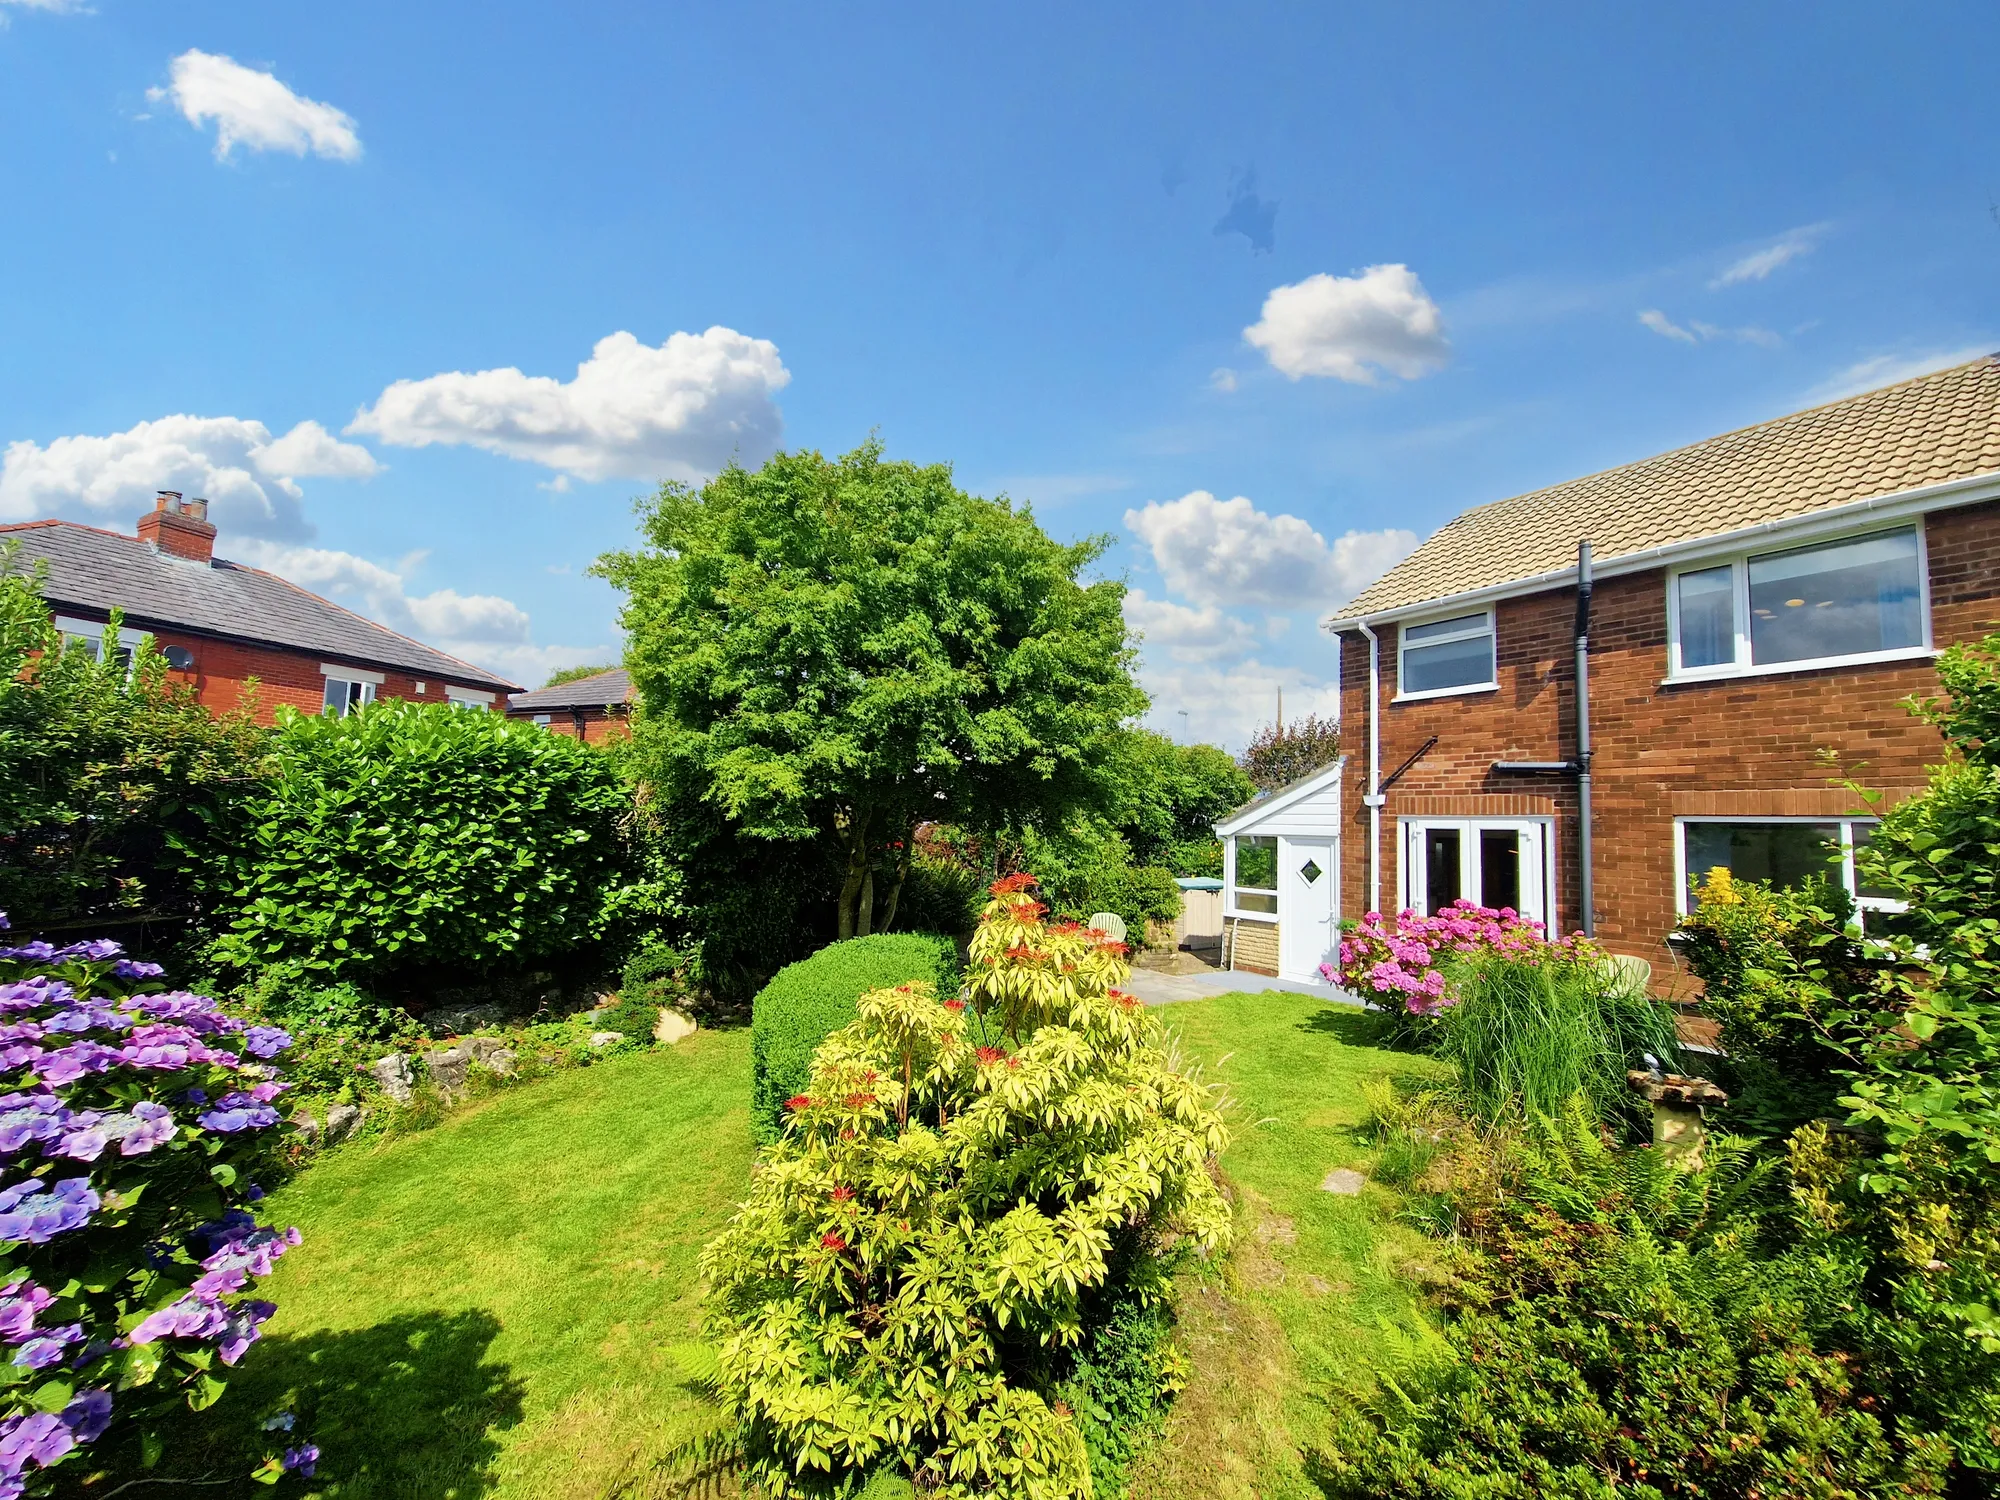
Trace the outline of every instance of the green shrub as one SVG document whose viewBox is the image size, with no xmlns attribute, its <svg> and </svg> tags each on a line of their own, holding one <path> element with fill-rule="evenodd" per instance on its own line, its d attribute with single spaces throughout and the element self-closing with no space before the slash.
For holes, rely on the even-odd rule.
<svg viewBox="0 0 2000 1500">
<path fill-rule="evenodd" d="M 1221 879 L 1223 872 L 1223 844 L 1218 838 L 1184 840 L 1166 846 L 1161 853 L 1160 864 L 1178 877 Z"/>
<path fill-rule="evenodd" d="M 1471 1107 L 1487 1118 L 1554 1116 L 1577 1094 L 1585 1095 L 1603 1119 L 1637 1118 L 1644 1110 L 1627 1087 L 1626 1074 L 1649 1053 L 1669 1067 L 1679 1057 L 1672 1008 L 1623 976 L 1590 947 L 1571 953 L 1546 945 L 1523 954 L 1489 950 L 1464 955 L 1449 980 L 1455 1000 L 1440 1012 L 1433 1037 L 1437 1053 L 1457 1065 L 1460 1086 Z"/>
<path fill-rule="evenodd" d="M 621 973 L 621 989 L 626 992 L 654 994 L 672 993 L 678 990 L 689 961 L 688 955 L 680 949 L 655 942 L 643 947 L 629 958 Z"/>
<path fill-rule="evenodd" d="M 753 1006 L 752 1127 L 759 1141 L 775 1141 L 783 1133 L 785 1100 L 805 1090 L 811 1071 L 813 1054 L 828 1035 L 855 1020 L 855 1002 L 866 992 L 918 980 L 934 983 L 943 994 L 955 993 L 959 980 L 956 943 L 948 937 L 922 934 L 878 934 L 835 943 L 779 971 L 757 996 Z"/>
<path fill-rule="evenodd" d="M 971 1002 L 942 1001 L 922 982 L 874 991 L 860 1000 L 857 1021 L 825 1040 L 779 1141 L 764 1149 L 745 1204 L 702 1255 L 715 1389 L 737 1424 L 748 1489 L 782 1500 L 850 1494 L 888 1465 L 940 1500 L 1087 1500 L 1094 1490 L 1084 1422 L 1143 1421 L 1158 1405 L 1171 1370 L 1150 1329 L 1119 1306 L 1158 1304 L 1177 1254 L 1226 1248 L 1231 1216 L 1213 1169 L 1228 1136 L 1210 1089 L 1176 1068 L 1157 1016 L 1113 987 L 1128 972 L 1116 953 L 1075 929 L 1041 924 L 1039 905 L 1005 881 L 973 943 Z M 1091 1395 L 1099 1410 L 1080 1421 L 1064 1390 Z M 991 1046 L 1003 1025 L 1018 1046 Z"/>
<path fill-rule="evenodd" d="M 401 1008 L 383 1004 L 351 983 L 320 985 L 290 965 L 263 971 L 236 996 L 236 1007 L 250 1016 L 284 1027 L 295 1038 L 288 1073 L 298 1092 L 293 1104 L 316 1098 L 334 1100 L 355 1098 L 368 1087 L 365 1068 L 391 1051 L 413 1051 L 429 1038 L 423 1027 Z"/>
<path fill-rule="evenodd" d="M 627 897 L 620 826 L 629 798 L 610 760 L 583 742 L 487 713 L 393 701 L 341 719 L 283 713 L 272 743 L 276 775 L 243 803 L 238 846 L 214 893 L 227 929 L 214 947 L 218 962 L 245 972 L 284 962 L 328 980 L 356 979 L 379 991 L 449 975 L 452 981 L 572 953 L 601 936 Z"/>
<path fill-rule="evenodd" d="M 623 988 L 610 1007 L 594 1013 L 594 1024 L 598 1029 L 617 1032 L 629 1040 L 642 1046 L 652 1045 L 662 1006 L 670 1003 L 670 999 L 662 998 L 659 983 L 635 990 Z"/>
<path fill-rule="evenodd" d="M 200 913 L 190 867 L 215 857 L 215 830 L 263 773 L 265 734 L 240 713 L 217 718 L 197 702 L 192 688 L 173 686 L 162 656 L 148 644 L 127 660 L 117 646 L 115 623 L 108 641 L 65 644 L 33 578 L 14 570 L 14 543 L 0 541 L 0 908 L 24 934 L 51 927 L 72 931 L 96 920 L 116 924 L 123 938 L 148 930 L 131 919 L 147 916 L 165 924 L 156 929 L 178 937 L 183 920 Z"/>
<path fill-rule="evenodd" d="M 899 899 L 896 918 L 897 925 L 909 931 L 964 935 L 973 929 L 985 897 L 985 876 L 963 863 L 918 852 L 911 861 Z"/>
</svg>

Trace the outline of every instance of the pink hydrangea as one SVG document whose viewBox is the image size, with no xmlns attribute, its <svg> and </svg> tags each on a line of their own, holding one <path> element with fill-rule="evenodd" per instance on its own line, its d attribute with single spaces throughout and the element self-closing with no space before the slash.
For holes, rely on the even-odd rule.
<svg viewBox="0 0 2000 1500">
<path fill-rule="evenodd" d="M 1544 953 L 1571 954 L 1580 938 L 1552 944 L 1545 940 L 1543 924 L 1525 918 L 1513 907 L 1487 908 L 1462 900 L 1429 916 L 1408 908 L 1388 917 L 1376 911 L 1367 914 L 1341 938 L 1337 962 L 1320 966 L 1326 980 L 1365 996 L 1390 998 L 1413 1015 L 1434 1016 L 1451 1004 L 1440 960 L 1451 954 L 1468 954 L 1487 950 L 1523 955 L 1536 963 Z"/>
</svg>

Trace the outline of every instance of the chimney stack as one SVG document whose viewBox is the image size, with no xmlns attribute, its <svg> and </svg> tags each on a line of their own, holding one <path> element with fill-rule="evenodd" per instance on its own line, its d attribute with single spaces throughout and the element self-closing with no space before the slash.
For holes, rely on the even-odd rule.
<svg viewBox="0 0 2000 1500">
<path fill-rule="evenodd" d="M 211 562 L 217 528 L 207 520 L 208 503 L 203 497 L 185 501 L 180 492 L 164 490 L 158 492 L 155 509 L 141 517 L 137 529 L 138 537 L 166 555 L 205 565 Z"/>
</svg>

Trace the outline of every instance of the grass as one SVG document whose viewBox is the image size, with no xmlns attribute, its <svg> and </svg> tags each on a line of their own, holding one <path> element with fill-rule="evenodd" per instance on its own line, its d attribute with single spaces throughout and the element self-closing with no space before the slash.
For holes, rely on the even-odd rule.
<svg viewBox="0 0 2000 1500">
<path fill-rule="evenodd" d="M 696 1335 L 698 1249 L 734 1209 L 750 1163 L 748 1031 L 703 1032 L 675 1049 L 631 1055 L 497 1095 L 421 1134 L 336 1153 L 271 1198 L 272 1218 L 307 1235 L 266 1286 L 280 1311 L 217 1407 L 169 1432 L 168 1477 L 244 1475 L 261 1454 L 261 1418 L 291 1408 L 326 1457 L 310 1493 L 345 1500 L 642 1496 L 653 1458 L 712 1419 L 681 1383 L 667 1347 Z M 1162 1018 L 1236 1101 L 1226 1168 L 1239 1194 L 1239 1247 L 1225 1265 L 1187 1280 L 1181 1332 L 1193 1373 L 1161 1443 L 1135 1470 L 1136 1497 L 1317 1497 L 1300 1470 L 1299 1450 L 1317 1438 L 1330 1393 L 1360 1386 L 1426 1336 L 1418 1307 L 1427 1243 L 1395 1221 L 1396 1195 L 1375 1183 L 1353 1198 L 1319 1191 L 1329 1169 L 1376 1165 L 1362 1131 L 1370 1079 L 1439 1077 L 1438 1063 L 1365 1045 L 1359 1016 L 1305 995 L 1259 993 L 1171 1006 Z M 247 1484 L 205 1487 L 189 1493 L 269 1495 Z"/>
<path fill-rule="evenodd" d="M 325 1455 L 313 1493 L 333 1497 L 595 1497 L 647 1469 L 653 1456 L 706 1421 L 678 1378 L 666 1346 L 696 1335 L 698 1249 L 732 1212 L 750 1163 L 748 1030 L 700 1033 L 676 1048 L 631 1055 L 501 1094 L 423 1134 L 332 1156 L 270 1199 L 272 1221 L 301 1226 L 306 1237 L 265 1286 L 280 1310 L 218 1407 L 169 1436 L 173 1475 L 246 1473 L 256 1457 L 244 1434 L 269 1413 L 290 1408 Z"/>
<path fill-rule="evenodd" d="M 1369 1114 L 1363 1086 L 1386 1077 L 1421 1082 L 1448 1076 L 1435 1060 L 1370 1047 L 1361 1014 L 1304 995 L 1266 991 L 1172 1006 L 1164 1014 L 1188 1054 L 1207 1060 L 1209 1077 L 1224 1080 L 1236 1102 L 1225 1168 L 1239 1192 L 1238 1245 L 1227 1266 L 1184 1285 L 1181 1331 L 1194 1373 L 1171 1418 L 1166 1439 L 1135 1475 L 1134 1495 L 1142 1500 L 1171 1497 L 1314 1497 L 1320 1493 L 1301 1473 L 1299 1451 L 1321 1438 L 1329 1395 L 1368 1387 L 1377 1369 L 1400 1362 L 1430 1338 L 1418 1302 L 1432 1262 L 1429 1242 L 1393 1218 L 1400 1201 L 1392 1190 L 1370 1183 L 1357 1198 L 1324 1193 L 1319 1186 L 1331 1168 L 1372 1169 L 1375 1156 L 1361 1129 Z"/>
</svg>

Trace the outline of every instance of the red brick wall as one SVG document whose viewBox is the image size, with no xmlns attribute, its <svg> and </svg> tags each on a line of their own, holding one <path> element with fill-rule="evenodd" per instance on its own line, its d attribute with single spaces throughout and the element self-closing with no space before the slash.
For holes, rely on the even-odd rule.
<svg viewBox="0 0 2000 1500">
<path fill-rule="evenodd" d="M 243 707 L 251 678 L 256 680 L 255 719 L 264 724 L 274 723 L 277 707 L 290 706 L 308 714 L 321 712 L 326 679 L 319 669 L 327 657 L 274 647 L 251 646 L 162 630 L 154 633 L 159 644 L 184 646 L 195 658 L 191 671 L 169 673 L 172 680 L 194 684 L 201 703 L 217 715 Z M 378 667 L 385 680 L 376 690 L 377 698 L 446 703 L 445 680 L 437 678 L 417 679 L 414 674 Z M 504 708 L 505 695 L 495 694 L 495 707 Z M 419 695 L 414 688 L 420 679 L 426 691 Z"/>
<path fill-rule="evenodd" d="M 583 736 L 586 743 L 600 743 L 629 734 L 629 720 L 626 714 L 608 714 L 601 708 L 585 709 L 582 714 Z M 541 726 L 551 732 L 569 737 L 577 736 L 576 716 L 569 710 L 550 710 L 548 724 Z M 517 714 L 513 717 L 533 719 L 531 714 Z"/>
<path fill-rule="evenodd" d="M 1928 662 L 1891 663 L 1667 686 L 1665 570 L 1601 579 L 1594 589 L 1591 652 L 1595 898 L 1598 938 L 1613 950 L 1647 957 L 1664 978 L 1674 965 L 1662 941 L 1675 922 L 1673 819 L 1698 814 L 1827 816 L 1862 810 L 1819 757 L 1827 749 L 1863 784 L 1900 794 L 1916 788 L 1942 752 L 1937 734 L 1905 711 L 1907 696 L 1936 691 L 1936 674 Z M 1574 756 L 1573 587 L 1501 603 L 1496 610 L 1499 691 L 1395 704 L 1396 627 L 1380 627 L 1381 771 L 1385 779 L 1432 734 L 1440 741 L 1388 794 L 1382 813 L 1382 902 L 1397 900 L 1398 816 L 1555 814 L 1558 928 L 1578 926 L 1577 809 L 1572 778 L 1497 776 L 1494 760 L 1565 760 Z M 2000 503 L 1935 513 L 1926 520 L 1934 640 L 1939 647 L 2000 629 Z M 1367 641 L 1352 631 L 1341 636 L 1342 715 L 1347 756 L 1343 884 L 1349 917 L 1360 914 L 1368 900 Z"/>
</svg>

